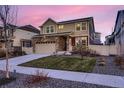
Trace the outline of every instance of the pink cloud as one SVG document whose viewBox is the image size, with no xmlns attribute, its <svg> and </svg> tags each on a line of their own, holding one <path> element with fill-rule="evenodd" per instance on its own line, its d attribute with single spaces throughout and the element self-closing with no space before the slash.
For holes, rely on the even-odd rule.
<svg viewBox="0 0 124 93">
<path fill-rule="evenodd" d="M 118 10 L 124 9 L 124 6 L 97 6 L 79 5 L 61 5 L 62 6 L 58 5 L 50 5 L 34 6 L 30 6 L 26 5 L 28 6 L 19 6 L 18 5 L 19 9 L 18 24 L 21 25 L 27 24 L 31 24 L 37 27 L 43 23 L 46 19 L 50 17 L 58 21 L 63 20 L 67 20 L 71 19 L 87 17 L 91 16 L 94 17 L 95 25 L 96 32 L 97 31 L 102 33 L 102 41 L 103 41 L 105 36 L 111 33 L 112 27 L 114 26 L 117 13 Z"/>
</svg>

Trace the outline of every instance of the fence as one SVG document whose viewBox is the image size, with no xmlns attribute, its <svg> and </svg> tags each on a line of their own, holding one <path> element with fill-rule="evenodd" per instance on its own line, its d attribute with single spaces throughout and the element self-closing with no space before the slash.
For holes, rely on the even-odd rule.
<svg viewBox="0 0 124 93">
<path fill-rule="evenodd" d="M 115 45 L 89 45 L 89 48 L 97 52 L 98 54 L 107 56 L 112 55 L 117 55 L 117 50 Z"/>
</svg>

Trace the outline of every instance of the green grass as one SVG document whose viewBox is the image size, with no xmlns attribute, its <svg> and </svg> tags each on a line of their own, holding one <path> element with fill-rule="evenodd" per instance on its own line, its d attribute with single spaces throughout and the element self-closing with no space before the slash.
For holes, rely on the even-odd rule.
<svg viewBox="0 0 124 93">
<path fill-rule="evenodd" d="M 25 63 L 18 65 L 21 66 L 31 67 L 42 68 L 49 69 L 64 70 L 71 71 L 86 72 L 92 72 L 94 65 L 95 67 L 96 59 L 94 58 L 87 57 L 83 59 L 74 57 L 63 57 L 49 56 L 50 57 L 46 57 L 38 59 Z"/>
</svg>

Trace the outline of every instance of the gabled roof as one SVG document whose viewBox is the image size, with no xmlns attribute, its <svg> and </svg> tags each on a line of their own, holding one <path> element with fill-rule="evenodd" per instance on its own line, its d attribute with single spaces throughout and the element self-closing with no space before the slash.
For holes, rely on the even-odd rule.
<svg viewBox="0 0 124 93">
<path fill-rule="evenodd" d="M 14 29 L 18 27 L 16 25 L 8 24 L 7 25 L 7 29 Z M 3 29 L 3 26 L 0 26 L 0 29 Z"/>
<path fill-rule="evenodd" d="M 93 17 L 88 17 L 86 18 L 82 18 L 71 20 L 64 21 L 58 22 L 54 21 L 52 18 L 48 18 L 40 27 L 42 27 L 46 22 L 51 21 L 57 24 L 65 24 L 78 22 L 87 21 L 92 20 L 93 22 Z"/>
<path fill-rule="evenodd" d="M 37 33 L 39 34 L 40 32 L 38 29 L 31 25 L 24 25 L 26 26 L 21 26 L 17 28 L 20 29 L 32 32 Z"/>
<path fill-rule="evenodd" d="M 114 33 L 113 31 L 112 36 L 115 32 L 117 24 L 119 17 L 120 13 L 122 13 L 123 12 L 124 14 L 124 10 L 119 10 L 117 14 L 116 23 L 115 21 Z"/>
<path fill-rule="evenodd" d="M 99 32 L 94 32 L 97 34 L 102 34 Z"/>
<path fill-rule="evenodd" d="M 58 24 L 65 24 L 78 22 L 87 21 L 93 19 L 93 17 L 89 17 L 85 18 L 82 18 L 71 20 L 58 22 Z"/>
<path fill-rule="evenodd" d="M 13 28 L 17 28 L 18 26 L 12 24 L 8 24 L 7 26 Z"/>
<path fill-rule="evenodd" d="M 57 24 L 58 23 L 51 18 L 49 18 L 40 26 L 38 27 L 41 27 L 46 23 L 49 21 L 51 21 Z"/>
</svg>

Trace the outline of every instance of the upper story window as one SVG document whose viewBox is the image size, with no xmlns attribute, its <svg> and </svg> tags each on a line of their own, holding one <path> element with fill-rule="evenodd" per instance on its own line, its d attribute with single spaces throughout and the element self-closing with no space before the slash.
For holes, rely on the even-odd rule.
<svg viewBox="0 0 124 93">
<path fill-rule="evenodd" d="M 54 32 L 54 28 L 55 27 L 51 26 L 51 32 Z"/>
<path fill-rule="evenodd" d="M 49 33 L 49 27 L 46 27 L 46 33 Z"/>
<path fill-rule="evenodd" d="M 86 22 L 80 22 L 82 23 L 77 23 L 76 26 L 76 31 L 88 30 L 87 29 L 87 27 Z"/>
<path fill-rule="evenodd" d="M 83 22 L 82 25 L 82 30 L 86 30 L 86 26 L 87 28 L 86 23 L 87 22 Z"/>
<path fill-rule="evenodd" d="M 79 22 L 77 25 L 76 23 L 76 30 L 79 31 L 81 30 L 81 26 Z"/>
<path fill-rule="evenodd" d="M 46 33 L 50 33 L 54 32 L 55 29 L 54 26 L 50 25 L 52 26 L 47 26 L 46 29 Z"/>
<path fill-rule="evenodd" d="M 62 30 L 64 27 L 64 25 L 59 25 L 59 30 Z"/>
</svg>

